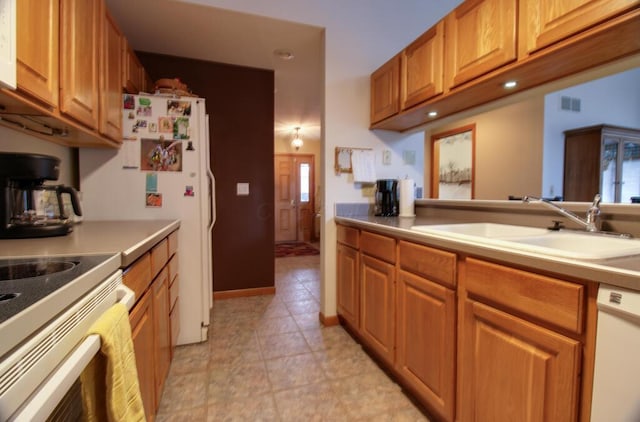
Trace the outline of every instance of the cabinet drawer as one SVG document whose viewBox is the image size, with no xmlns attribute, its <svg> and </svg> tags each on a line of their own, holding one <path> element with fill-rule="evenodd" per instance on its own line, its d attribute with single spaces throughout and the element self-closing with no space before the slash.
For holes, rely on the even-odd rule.
<svg viewBox="0 0 640 422">
<path fill-rule="evenodd" d="M 178 273 L 179 263 L 178 254 L 174 254 L 169 261 L 168 265 L 169 271 L 169 282 L 172 284 Z"/>
<path fill-rule="evenodd" d="M 136 302 L 140 299 L 152 280 L 151 271 L 151 261 L 149 253 L 145 253 L 129 267 L 125 271 L 123 277 L 123 283 L 128 287 L 134 291 Z"/>
<path fill-rule="evenodd" d="M 173 232 L 168 236 L 168 242 L 169 256 L 173 256 L 178 250 L 178 232 L 177 230 Z"/>
<path fill-rule="evenodd" d="M 170 304 L 170 308 L 172 311 L 176 305 L 177 300 L 179 295 L 179 277 L 176 277 L 170 285 L 169 290 Z"/>
<path fill-rule="evenodd" d="M 154 278 L 160 271 L 164 267 L 168 260 L 168 241 L 166 238 L 151 249 L 151 274 Z"/>
<path fill-rule="evenodd" d="M 455 287 L 456 283 L 456 254 L 404 241 L 399 241 L 399 262 L 402 269 L 416 274 L 449 287 Z"/>
<path fill-rule="evenodd" d="M 388 237 L 364 231 L 361 234 L 361 252 L 381 259 L 390 263 L 395 263 L 395 249 L 396 243 L 395 239 Z"/>
<path fill-rule="evenodd" d="M 584 331 L 585 286 L 521 270 L 511 268 L 470 258 L 467 258 L 465 268 L 464 285 L 470 295 L 486 299 L 509 310 L 514 310 L 539 320 L 578 334 Z"/>
<path fill-rule="evenodd" d="M 359 247 L 359 230 L 354 228 L 337 225 L 337 240 L 338 242 L 352 247 L 358 249 Z"/>
</svg>

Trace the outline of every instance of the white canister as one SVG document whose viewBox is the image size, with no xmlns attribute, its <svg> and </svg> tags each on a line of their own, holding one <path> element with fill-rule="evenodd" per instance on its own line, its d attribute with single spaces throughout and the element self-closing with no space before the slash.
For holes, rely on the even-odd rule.
<svg viewBox="0 0 640 422">
<path fill-rule="evenodd" d="M 399 182 L 399 217 L 415 217 L 415 211 L 414 207 L 415 197 L 415 184 L 413 179 L 400 179 Z"/>
</svg>

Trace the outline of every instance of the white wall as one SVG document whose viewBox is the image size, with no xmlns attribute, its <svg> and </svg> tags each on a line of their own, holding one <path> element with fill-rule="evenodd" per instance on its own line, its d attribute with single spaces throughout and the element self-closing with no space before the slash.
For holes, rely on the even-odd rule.
<svg viewBox="0 0 640 422">
<path fill-rule="evenodd" d="M 36 153 L 48 155 L 56 157 L 61 160 L 60 171 L 60 175 L 56 184 L 72 185 L 73 181 L 73 173 L 77 167 L 73 159 L 72 150 L 71 148 L 45 141 L 15 130 L 0 126 L 0 151 L 5 152 L 32 153 Z"/>
<path fill-rule="evenodd" d="M 202 4 L 317 26 L 325 28 L 325 76 L 323 130 L 322 134 L 324 197 L 322 244 L 322 269 L 323 289 L 321 309 L 324 315 L 331 316 L 336 315 L 335 292 L 335 244 L 334 203 L 339 202 L 370 202 L 346 174 L 336 175 L 333 171 L 335 146 L 373 148 L 379 155 L 383 149 L 392 149 L 392 166 L 384 167 L 378 159 L 376 169 L 378 177 L 399 177 L 408 175 L 416 180 L 422 180 L 419 164 L 423 141 L 423 134 L 400 134 L 369 131 L 369 77 L 372 72 L 429 28 L 456 6 L 461 0 L 444 0 L 436 2 L 426 2 L 422 0 L 405 0 L 398 2 L 386 0 L 273 0 L 269 1 L 253 0 L 196 0 Z M 416 150 L 417 163 L 413 168 L 402 164 L 402 151 L 406 150 Z"/>
<path fill-rule="evenodd" d="M 608 124 L 633 128 L 640 128 L 640 67 L 622 73 L 545 95 L 544 130 L 543 172 L 542 191 L 543 195 L 548 196 L 562 195 L 563 186 L 564 140 L 563 131 L 571 129 L 600 124 Z M 567 96 L 581 99 L 581 112 L 564 111 L 560 109 L 560 100 L 561 96 Z"/>
</svg>

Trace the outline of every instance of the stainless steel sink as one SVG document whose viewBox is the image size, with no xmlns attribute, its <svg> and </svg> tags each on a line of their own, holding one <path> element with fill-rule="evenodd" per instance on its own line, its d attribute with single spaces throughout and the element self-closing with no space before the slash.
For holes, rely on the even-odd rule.
<svg viewBox="0 0 640 422">
<path fill-rule="evenodd" d="M 554 231 L 545 229 L 523 226 L 488 223 L 462 223 L 457 224 L 413 226 L 412 230 L 474 243 L 524 251 L 558 257 L 588 260 L 602 260 L 636 255 L 640 255 L 640 240 L 587 232 L 567 231 Z"/>
</svg>

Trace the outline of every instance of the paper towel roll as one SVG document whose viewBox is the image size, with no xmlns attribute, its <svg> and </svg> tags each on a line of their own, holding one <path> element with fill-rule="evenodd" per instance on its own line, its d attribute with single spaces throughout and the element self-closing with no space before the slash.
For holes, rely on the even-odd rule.
<svg viewBox="0 0 640 422">
<path fill-rule="evenodd" d="M 415 217 L 414 202 L 414 183 L 413 179 L 400 179 L 399 182 L 399 217 Z"/>
</svg>

